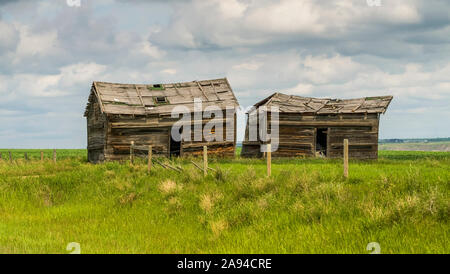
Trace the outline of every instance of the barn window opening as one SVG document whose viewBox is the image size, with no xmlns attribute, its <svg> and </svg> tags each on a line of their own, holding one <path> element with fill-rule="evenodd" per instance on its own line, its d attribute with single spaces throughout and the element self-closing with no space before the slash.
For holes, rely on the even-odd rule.
<svg viewBox="0 0 450 274">
<path fill-rule="evenodd" d="M 316 134 L 316 155 L 327 156 L 327 137 L 328 129 L 326 128 L 318 128 Z"/>
<path fill-rule="evenodd" d="M 165 88 L 163 84 L 154 84 L 147 87 L 149 88 L 147 89 L 152 90 L 164 90 Z"/>
<path fill-rule="evenodd" d="M 157 102 L 159 103 L 163 103 L 167 102 L 167 98 L 165 97 L 160 96 L 156 97 Z"/>
<path fill-rule="evenodd" d="M 156 96 L 158 97 L 154 97 L 155 104 L 167 104 L 168 102 L 167 97 L 163 96 Z"/>
</svg>

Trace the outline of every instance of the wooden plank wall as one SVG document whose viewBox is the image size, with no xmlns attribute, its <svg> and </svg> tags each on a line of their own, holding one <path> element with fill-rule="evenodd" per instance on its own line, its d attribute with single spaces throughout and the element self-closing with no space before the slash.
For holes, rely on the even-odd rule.
<svg viewBox="0 0 450 274">
<path fill-rule="evenodd" d="M 89 112 L 87 118 L 87 131 L 88 157 L 88 161 L 93 163 L 100 162 L 104 160 L 104 152 L 106 132 L 106 115 L 102 114 L 98 103 L 96 97 L 90 96 L 91 103 L 89 107 Z"/>
<path fill-rule="evenodd" d="M 285 113 L 279 113 L 279 140 L 274 139 L 273 141 L 278 141 L 278 150 L 272 153 L 272 157 L 288 157 L 309 156 L 313 156 L 314 146 L 315 142 L 314 137 L 314 127 L 307 125 L 299 125 L 291 124 L 291 122 L 300 121 L 305 118 L 302 115 L 294 113 L 295 114 Z M 270 124 L 268 124 L 268 125 L 270 129 Z M 270 120 L 270 113 L 269 118 Z"/>
<path fill-rule="evenodd" d="M 376 159 L 378 156 L 378 136 L 379 114 L 366 114 L 362 113 L 348 114 L 319 115 L 294 113 L 280 113 L 279 118 L 279 139 L 274 141 L 278 141 L 279 145 L 278 150 L 272 153 L 272 157 L 284 157 L 315 156 L 315 148 L 316 130 L 319 128 L 328 128 L 328 139 L 327 156 L 331 158 L 339 158 L 343 156 L 343 139 L 349 139 L 349 157 L 361 159 Z M 247 126 L 241 157 L 262 157 L 260 150 L 261 142 L 248 142 L 248 122 L 247 120 Z M 271 123 L 268 123 L 269 128 Z"/>
<path fill-rule="evenodd" d="M 263 155 L 260 150 L 261 146 L 261 142 L 257 141 L 249 141 L 249 117 L 247 113 L 247 116 L 246 127 L 245 132 L 244 139 L 240 156 L 244 158 L 261 158 Z"/>
<path fill-rule="evenodd" d="M 280 113 L 279 118 L 279 134 L 278 139 L 272 138 L 272 144 L 278 141 L 278 149 L 272 153 L 272 157 L 287 157 L 310 156 L 315 155 L 313 154 L 314 144 L 314 127 L 310 126 L 295 125 L 289 124 L 289 122 L 296 121 L 300 121 L 303 117 L 299 114 Z M 260 150 L 261 142 L 252 142 L 248 141 L 249 137 L 248 126 L 248 119 L 241 155 L 243 157 L 262 157 L 263 155 Z M 270 121 L 266 126 L 270 129 Z M 268 116 L 269 122 L 270 120 L 270 113 Z"/>
<path fill-rule="evenodd" d="M 113 160 L 128 159 L 130 151 L 131 142 L 134 141 L 135 145 L 135 151 L 137 155 L 147 155 L 147 150 L 149 145 L 153 145 L 153 153 L 157 155 L 162 155 L 167 156 L 169 152 L 169 127 L 158 127 L 158 123 L 162 122 L 157 116 L 152 116 L 148 117 L 144 116 L 120 115 L 110 115 L 108 121 L 108 128 L 107 141 L 105 155 L 107 160 Z"/>
<path fill-rule="evenodd" d="M 153 146 L 153 153 L 160 156 L 169 156 L 170 148 L 170 134 L 172 125 L 180 118 L 172 118 L 169 116 L 142 116 L 122 115 L 110 115 L 108 119 L 108 125 L 107 129 L 105 157 L 106 160 L 114 160 L 127 159 L 129 155 L 131 141 L 134 141 L 136 154 L 146 155 L 149 144 Z M 182 156 L 195 155 L 201 155 L 203 150 L 203 146 L 208 145 L 208 155 L 234 156 L 235 150 L 235 138 L 236 128 L 228 134 L 232 141 L 226 141 L 226 129 L 231 123 L 236 124 L 236 117 L 234 114 L 234 118 L 229 121 L 224 120 L 224 127 L 223 131 L 224 137 L 224 142 L 206 142 L 206 140 L 198 141 L 183 142 L 181 150 Z M 192 125 L 191 131 L 192 137 L 194 141 L 194 125 Z M 201 122 L 203 126 L 211 119 L 205 119 Z"/>
<path fill-rule="evenodd" d="M 207 142 L 204 135 L 201 141 L 194 141 L 195 131 L 194 124 L 191 128 L 191 141 L 184 141 L 182 144 L 182 155 L 185 156 L 192 155 L 197 156 L 201 156 L 203 152 L 203 146 L 208 146 L 208 155 L 214 156 L 227 157 L 234 157 L 235 153 L 236 141 L 236 114 L 234 113 L 232 119 L 224 119 L 222 124 L 223 128 L 222 135 L 223 133 L 223 141 L 215 141 Z M 203 125 L 211 120 L 210 119 L 203 119 Z M 224 110 L 223 117 L 226 118 L 226 114 Z M 231 128 L 229 132 L 227 132 L 227 128 Z M 217 129 L 216 132 L 218 134 Z M 203 126 L 202 129 L 203 132 Z"/>
<path fill-rule="evenodd" d="M 374 126 L 372 127 L 334 127 L 329 129 L 329 133 L 328 156 L 331 158 L 343 158 L 343 140 L 348 138 L 349 142 L 349 158 L 360 159 L 378 159 L 378 126 Z"/>
<path fill-rule="evenodd" d="M 288 157 L 309 156 L 313 156 L 314 144 L 314 128 L 312 127 L 295 126 L 287 125 L 285 126 L 281 124 L 279 130 L 279 139 L 273 139 L 271 143 L 278 142 L 278 150 L 272 153 L 272 157 Z"/>
</svg>

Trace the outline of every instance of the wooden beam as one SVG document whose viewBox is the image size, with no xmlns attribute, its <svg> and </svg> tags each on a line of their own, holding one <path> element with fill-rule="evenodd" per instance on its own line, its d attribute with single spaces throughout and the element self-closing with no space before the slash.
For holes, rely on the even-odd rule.
<svg viewBox="0 0 450 274">
<path fill-rule="evenodd" d="M 218 95 L 213 82 L 211 81 L 210 80 L 210 84 L 217 99 L 218 100 L 220 100 L 220 97 Z"/>
<path fill-rule="evenodd" d="M 269 178 L 271 175 L 271 144 L 267 144 L 267 174 Z"/>
<path fill-rule="evenodd" d="M 130 164 L 133 165 L 134 161 L 134 141 L 131 141 L 130 150 Z"/>
<path fill-rule="evenodd" d="M 186 143 L 182 146 L 187 149 L 188 148 L 201 147 L 206 145 L 210 146 L 219 145 L 232 145 L 235 143 L 231 142 L 224 141 L 222 142 L 200 142 Z"/>
<path fill-rule="evenodd" d="M 205 178 L 207 176 L 208 164 L 207 147 L 208 146 L 203 146 L 203 165 L 204 167 L 203 168 Z"/>
<path fill-rule="evenodd" d="M 150 174 L 152 166 L 152 145 L 149 145 L 148 152 L 148 173 Z"/>
<path fill-rule="evenodd" d="M 202 168 L 194 162 L 191 160 L 191 162 L 194 166 L 202 171 L 204 171 L 204 169 Z"/>
<path fill-rule="evenodd" d="M 175 83 L 172 85 L 175 90 L 178 96 L 179 94 L 181 97 L 181 95 L 176 85 L 178 84 Z"/>
<path fill-rule="evenodd" d="M 362 99 L 362 102 L 354 108 L 353 107 L 352 112 L 354 112 L 360 108 L 365 102 L 365 99 Z"/>
<path fill-rule="evenodd" d="M 205 97 L 208 102 L 209 100 L 209 99 L 203 89 L 198 81 L 195 81 L 197 84 L 199 88 Z"/>
<path fill-rule="evenodd" d="M 348 178 L 348 151 L 349 153 L 348 146 L 348 139 L 344 139 L 344 152 L 343 150 L 344 155 L 343 159 L 344 163 L 344 177 L 347 178 Z"/>
<path fill-rule="evenodd" d="M 236 151 L 237 135 L 237 114 L 235 110 L 234 117 L 234 142 L 233 147 L 234 155 L 236 158 Z"/>
<path fill-rule="evenodd" d="M 134 84 L 136 91 L 136 92 L 138 96 L 143 107 L 145 108 L 145 105 L 141 95 L 139 91 L 137 86 L 135 85 Z"/>
<path fill-rule="evenodd" d="M 354 126 L 358 127 L 359 126 L 365 126 L 369 127 L 376 126 L 376 121 L 273 121 L 270 123 L 277 124 L 280 126 L 297 126 L 326 127 L 343 127 Z"/>
<path fill-rule="evenodd" d="M 312 138 L 311 148 L 311 152 L 314 157 L 316 157 L 316 151 L 317 147 L 316 149 L 317 132 L 317 128 L 314 128 L 313 139 Z"/>
<path fill-rule="evenodd" d="M 99 93 L 98 90 L 96 83 L 97 82 L 92 83 L 94 84 L 94 92 L 97 98 L 102 114 L 104 113 L 104 108 L 103 103 L 102 101 Z"/>
</svg>

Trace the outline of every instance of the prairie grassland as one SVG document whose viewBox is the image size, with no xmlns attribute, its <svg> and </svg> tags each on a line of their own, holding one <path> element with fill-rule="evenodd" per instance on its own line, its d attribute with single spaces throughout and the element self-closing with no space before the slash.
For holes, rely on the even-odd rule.
<svg viewBox="0 0 450 274">
<path fill-rule="evenodd" d="M 381 150 L 404 151 L 435 151 L 450 152 L 450 142 L 448 141 L 442 141 L 438 142 L 424 142 L 402 143 L 383 143 L 379 145 L 379 149 Z"/>
<path fill-rule="evenodd" d="M 350 179 L 343 178 L 341 160 L 307 159 L 273 160 L 272 177 L 267 179 L 265 160 L 233 159 L 210 159 L 210 166 L 218 170 L 205 176 L 190 163 L 189 159 L 176 159 L 172 163 L 185 169 L 181 174 L 155 165 L 151 175 L 147 174 L 145 161 L 139 161 L 133 167 L 126 163 L 111 162 L 95 165 L 86 163 L 86 150 L 58 151 L 58 162 L 47 161 L 40 163 L 38 151 L 31 154 L 32 161 L 23 161 L 23 151 L 14 151 L 15 161 L 0 161 L 0 253 L 68 253 L 65 248 L 69 242 L 80 242 L 82 253 L 368 253 L 365 248 L 370 241 L 380 243 L 382 253 L 450 253 L 449 237 L 450 191 L 450 152 L 381 152 L 379 161 L 350 161 Z M 46 151 L 46 155 L 49 159 L 52 151 Z M 8 150 L 2 150 L 4 159 Z"/>
</svg>

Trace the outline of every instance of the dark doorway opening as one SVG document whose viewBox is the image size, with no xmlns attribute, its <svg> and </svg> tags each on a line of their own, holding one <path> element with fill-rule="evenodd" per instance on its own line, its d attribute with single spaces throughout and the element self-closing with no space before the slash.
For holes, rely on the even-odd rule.
<svg viewBox="0 0 450 274">
<path fill-rule="evenodd" d="M 170 137 L 170 157 L 175 156 L 180 156 L 181 154 L 181 141 L 177 141 L 173 139 L 172 134 L 171 135 L 169 131 Z"/>
<path fill-rule="evenodd" d="M 327 139 L 328 129 L 326 128 L 319 128 L 317 129 L 316 138 L 316 154 L 322 155 L 323 156 L 327 156 Z"/>
</svg>

